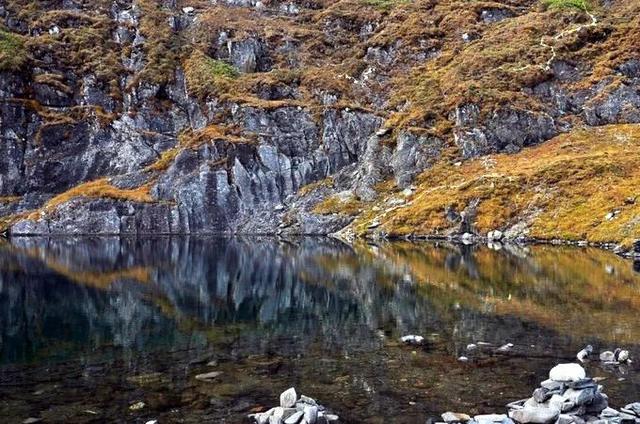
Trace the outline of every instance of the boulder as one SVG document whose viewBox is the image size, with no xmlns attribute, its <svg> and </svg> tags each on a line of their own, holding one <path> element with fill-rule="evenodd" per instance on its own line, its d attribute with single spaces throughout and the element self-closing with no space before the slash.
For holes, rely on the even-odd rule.
<svg viewBox="0 0 640 424">
<path fill-rule="evenodd" d="M 295 407 L 297 399 L 297 394 L 294 388 L 290 388 L 280 394 L 280 406 L 284 408 L 290 408 Z"/>
<path fill-rule="evenodd" d="M 579 381 L 585 379 L 586 373 L 584 369 L 581 365 L 574 363 L 569 363 L 567 364 L 560 364 L 551 369 L 549 376 L 550 380 L 558 382 L 566 382 Z"/>
</svg>

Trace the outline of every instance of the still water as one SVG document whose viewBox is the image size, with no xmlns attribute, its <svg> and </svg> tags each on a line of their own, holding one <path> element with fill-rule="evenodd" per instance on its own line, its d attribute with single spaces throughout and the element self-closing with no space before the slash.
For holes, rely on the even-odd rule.
<svg viewBox="0 0 640 424">
<path fill-rule="evenodd" d="M 601 377 L 614 408 L 640 399 L 640 382 L 636 364 L 640 363 L 640 277 L 630 262 L 600 250 L 541 246 L 495 249 L 422 243 L 345 244 L 326 238 L 277 239 L 273 238 L 166 238 L 18 238 L 0 244 L 0 423 L 20 423 L 30 416 L 54 423 L 127 422 L 244 423 L 246 414 L 276 405 L 279 393 L 291 386 L 336 411 L 345 423 L 420 423 L 447 410 L 474 413 L 501 411 L 507 402 L 526 397 L 554 364 L 571 359 L 588 342 L 598 351 L 622 346 L 637 360 L 630 367 L 609 369 L 593 362 L 586 366 L 589 374 Z M 419 348 L 404 346 L 397 339 L 404 334 L 423 334 L 428 342 Z M 195 374 L 218 370 L 223 373 L 212 382 L 197 381 Z M 467 352 L 467 343 L 490 343 L 473 352 Z M 495 351 L 507 342 L 515 344 L 506 354 Z M 132 410 L 130 406 L 143 401 L 142 409 Z M 470 357 L 468 362 L 457 361 L 461 354 Z"/>
</svg>

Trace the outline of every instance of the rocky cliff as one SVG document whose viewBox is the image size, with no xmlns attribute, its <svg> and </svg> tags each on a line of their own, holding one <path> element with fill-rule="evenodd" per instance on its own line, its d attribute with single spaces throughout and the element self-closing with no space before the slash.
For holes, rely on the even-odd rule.
<svg viewBox="0 0 640 424">
<path fill-rule="evenodd" d="M 640 236 L 640 210 L 635 203 L 640 176 L 633 161 L 640 141 L 640 61 L 640 5 L 636 0 L 570 1 L 361 0 L 223 1 L 191 0 L 0 0 L 0 221 L 11 234 L 272 233 L 326 234 L 341 230 L 356 234 L 396 235 L 478 233 L 499 228 L 514 236 L 624 242 Z M 561 228 L 550 224 L 565 216 L 568 224 Z"/>
</svg>

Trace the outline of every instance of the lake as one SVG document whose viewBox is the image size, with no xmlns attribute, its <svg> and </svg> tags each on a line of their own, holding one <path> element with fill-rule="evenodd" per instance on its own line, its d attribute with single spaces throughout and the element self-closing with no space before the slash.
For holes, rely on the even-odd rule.
<svg viewBox="0 0 640 424">
<path fill-rule="evenodd" d="M 619 347 L 630 349 L 632 358 L 640 358 L 640 275 L 630 261 L 598 249 L 543 246 L 489 248 L 429 243 L 389 242 L 375 245 L 359 242 L 352 246 L 327 238 L 218 238 L 192 237 L 114 238 L 17 238 L 0 243 L 0 423 L 19 423 L 31 416 L 49 423 L 128 422 L 245 423 L 247 414 L 277 405 L 280 392 L 292 386 L 336 412 L 344 423 L 420 423 L 447 410 L 471 413 L 502 411 L 507 402 L 527 397 L 555 364 L 575 360 L 575 354 L 589 342 L 597 351 Z M 589 375 L 601 377 L 613 408 L 640 399 L 640 382 L 636 365 L 609 368 L 593 362 L 586 365 Z M 405 334 L 423 335 L 427 341 L 421 346 L 405 346 L 398 339 Z M 222 373 L 210 382 L 196 380 L 194 375 L 217 370 Z M 467 344 L 481 342 L 479 349 L 468 351 Z M 515 345 L 503 353 L 497 349 L 507 343 Z"/>
</svg>

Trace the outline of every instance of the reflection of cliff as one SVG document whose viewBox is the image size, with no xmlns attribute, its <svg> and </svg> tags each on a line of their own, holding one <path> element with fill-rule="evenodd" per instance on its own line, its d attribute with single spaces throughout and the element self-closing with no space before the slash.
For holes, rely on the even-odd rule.
<svg viewBox="0 0 640 424">
<path fill-rule="evenodd" d="M 639 335 L 635 318 L 640 305 L 637 295 L 640 283 L 629 264 L 613 255 L 599 251 L 533 247 L 529 253 L 463 249 L 422 244 L 396 243 L 378 246 L 358 245 L 352 248 L 332 240 L 307 238 L 285 242 L 267 238 L 238 239 L 176 238 L 131 239 L 105 238 L 57 239 L 16 239 L 0 250 L 0 361 L 11 361 L 79 349 L 91 349 L 110 344 L 128 351 L 160 346 L 228 341 L 256 350 L 270 349 L 270 340 L 289 340 L 278 344 L 297 351 L 316 341 L 346 349 L 366 349 L 380 342 L 374 335 L 376 329 L 390 330 L 396 335 L 405 331 L 436 332 L 461 344 L 480 339 L 498 343 L 509 341 L 551 347 L 562 333 L 632 342 Z M 601 332 L 602 325 L 608 325 L 612 332 Z"/>
</svg>

